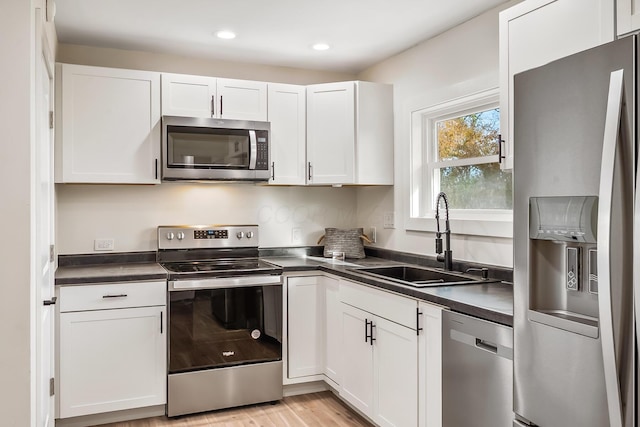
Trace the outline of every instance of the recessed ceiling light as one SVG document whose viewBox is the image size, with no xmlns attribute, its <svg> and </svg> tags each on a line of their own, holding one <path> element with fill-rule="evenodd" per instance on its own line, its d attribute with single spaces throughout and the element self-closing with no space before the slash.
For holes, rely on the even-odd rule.
<svg viewBox="0 0 640 427">
<path fill-rule="evenodd" d="M 322 51 L 330 49 L 330 47 L 328 44 L 324 43 L 317 43 L 312 46 L 313 49 L 318 51 Z"/>
<path fill-rule="evenodd" d="M 234 32 L 226 30 L 224 30 L 216 32 L 216 36 L 219 38 L 224 39 L 233 39 L 237 36 L 236 35 Z"/>
</svg>

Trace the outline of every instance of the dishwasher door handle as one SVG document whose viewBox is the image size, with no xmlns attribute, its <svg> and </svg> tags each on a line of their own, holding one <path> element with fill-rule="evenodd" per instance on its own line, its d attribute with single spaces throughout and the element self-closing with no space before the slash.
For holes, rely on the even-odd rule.
<svg viewBox="0 0 640 427">
<path fill-rule="evenodd" d="M 498 346 L 495 344 L 488 341 L 483 340 L 479 338 L 475 338 L 475 345 L 476 347 L 489 352 L 496 354 L 498 353 Z"/>
</svg>

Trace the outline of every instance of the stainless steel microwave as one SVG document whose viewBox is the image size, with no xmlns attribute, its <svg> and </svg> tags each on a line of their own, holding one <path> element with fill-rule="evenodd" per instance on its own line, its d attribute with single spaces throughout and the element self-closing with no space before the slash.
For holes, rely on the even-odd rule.
<svg viewBox="0 0 640 427">
<path fill-rule="evenodd" d="M 199 181 L 203 180 L 222 181 L 267 181 L 270 177 L 269 161 L 270 151 L 270 124 L 266 122 L 204 118 L 162 116 L 162 180 L 167 181 L 186 180 Z"/>
</svg>

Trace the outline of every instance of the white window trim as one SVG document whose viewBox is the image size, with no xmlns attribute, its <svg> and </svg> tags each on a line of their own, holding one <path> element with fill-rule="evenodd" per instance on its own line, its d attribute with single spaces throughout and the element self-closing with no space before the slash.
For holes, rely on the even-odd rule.
<svg viewBox="0 0 640 427">
<path fill-rule="evenodd" d="M 421 207 L 431 199 L 430 194 L 434 191 L 436 183 L 432 181 L 434 162 L 429 168 L 425 164 L 425 160 L 434 156 L 435 147 L 431 144 L 423 144 L 428 128 L 425 124 L 427 120 L 436 121 L 478 110 L 485 107 L 494 108 L 499 102 L 499 88 L 494 88 L 463 97 L 457 98 L 425 108 L 415 108 L 410 110 L 410 144 L 408 179 L 408 188 L 406 201 L 408 208 L 405 218 L 405 230 L 436 232 L 435 206 Z M 511 238 L 513 234 L 512 226 L 513 220 L 513 214 L 511 210 L 457 210 L 453 209 L 449 211 L 452 233 L 457 234 L 474 235 Z M 497 155 L 486 158 L 482 158 L 482 162 L 497 161 Z M 455 161 L 446 161 L 447 166 L 453 166 Z M 464 164 L 468 164 L 472 159 L 463 159 Z M 424 216 L 419 216 L 420 211 L 425 212 Z"/>
</svg>

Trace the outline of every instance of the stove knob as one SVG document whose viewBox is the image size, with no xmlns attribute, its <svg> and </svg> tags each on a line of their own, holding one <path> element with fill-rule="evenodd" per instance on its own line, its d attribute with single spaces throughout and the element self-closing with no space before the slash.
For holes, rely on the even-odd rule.
<svg viewBox="0 0 640 427">
<path fill-rule="evenodd" d="M 180 233 L 177 233 L 177 239 L 179 240 L 183 240 L 185 236 L 186 235 L 182 232 L 178 232 Z"/>
<path fill-rule="evenodd" d="M 251 239 L 254 235 L 254 233 L 250 231 L 246 233 L 246 237 L 249 239 Z"/>
<path fill-rule="evenodd" d="M 173 240 L 174 238 L 174 233 L 170 232 L 166 235 L 167 240 Z"/>
<path fill-rule="evenodd" d="M 236 234 L 236 235 L 238 239 L 242 239 L 244 236 L 244 232 L 241 231 Z"/>
</svg>

